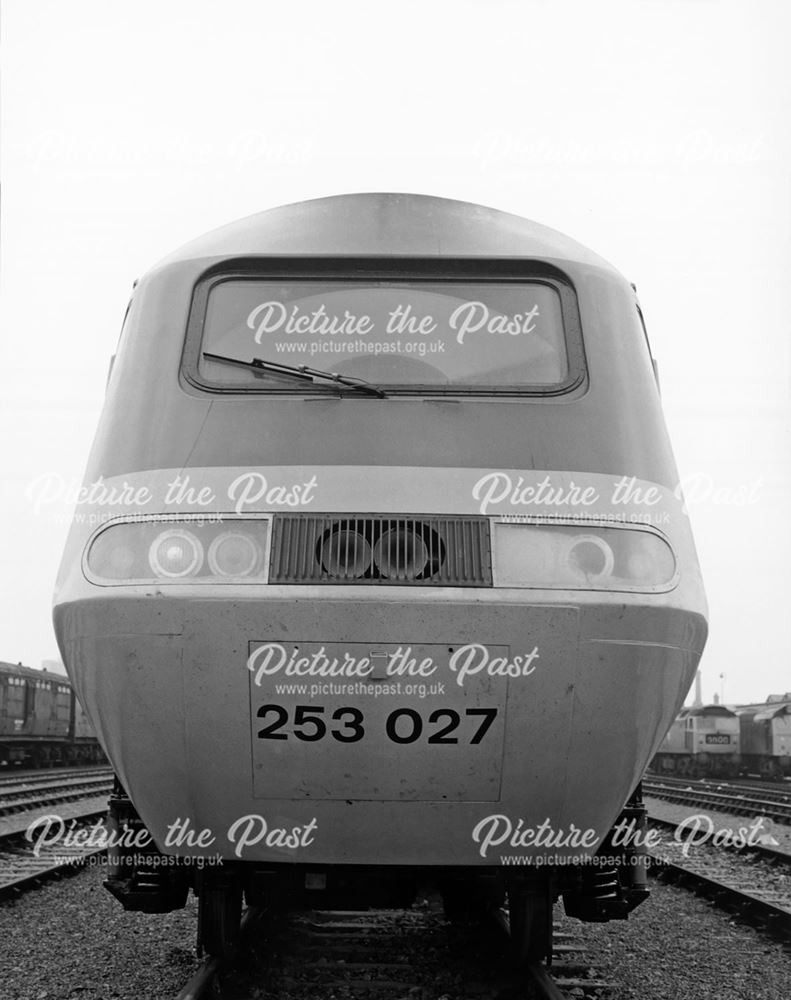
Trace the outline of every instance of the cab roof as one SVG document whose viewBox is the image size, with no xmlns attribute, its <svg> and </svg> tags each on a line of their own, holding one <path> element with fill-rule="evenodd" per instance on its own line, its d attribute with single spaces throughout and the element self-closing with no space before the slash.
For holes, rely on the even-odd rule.
<svg viewBox="0 0 791 1000">
<path fill-rule="evenodd" d="M 304 256 L 511 257 L 536 258 L 575 263 L 618 274 L 608 262 L 575 241 L 550 228 L 511 214 L 471 203 L 425 195 L 398 193 L 360 193 L 339 195 L 295 203 L 260 212 L 218 228 L 186 244 L 159 262 L 155 269 L 179 262 L 254 255 Z"/>
<path fill-rule="evenodd" d="M 694 706 L 683 709 L 679 714 L 679 718 L 698 717 L 735 717 L 736 713 L 722 704 L 711 704 L 703 706 Z"/>
<path fill-rule="evenodd" d="M 770 720 L 781 717 L 785 715 L 791 715 L 791 703 L 779 704 L 775 703 L 765 710 L 755 714 L 753 718 L 753 722 L 758 722 Z"/>
</svg>

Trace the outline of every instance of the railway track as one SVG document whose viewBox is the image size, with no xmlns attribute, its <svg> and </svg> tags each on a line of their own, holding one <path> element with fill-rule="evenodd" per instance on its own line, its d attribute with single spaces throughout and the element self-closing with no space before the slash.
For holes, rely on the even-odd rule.
<svg viewBox="0 0 791 1000">
<path fill-rule="evenodd" d="M 5 775 L 0 783 L 0 896 L 17 893 L 55 875 L 75 870 L 103 851 L 101 819 L 107 809 L 107 797 L 112 789 L 113 773 L 111 769 L 95 767 L 10 778 Z M 47 826 L 45 818 L 48 814 L 53 817 Z M 40 821 L 40 826 L 34 829 L 31 824 Z"/>
<path fill-rule="evenodd" d="M 37 846 L 26 840 L 22 833 L 15 836 L 0 839 L 0 898 L 17 893 L 38 884 L 46 878 L 76 871 L 91 858 L 104 852 L 104 847 L 89 844 L 66 846 L 59 844 Z M 87 816 L 72 829 L 73 834 L 84 834 L 78 838 L 87 840 L 95 825 L 91 816 Z M 103 809 L 97 816 L 103 814 Z"/>
<path fill-rule="evenodd" d="M 668 838 L 652 853 L 656 872 L 663 873 L 665 878 L 690 887 L 710 898 L 718 905 L 735 912 L 744 918 L 786 938 L 791 937 L 791 855 L 762 844 L 735 846 L 724 843 L 717 845 L 684 837 Z M 679 823 L 650 817 L 650 824 L 657 829 L 675 833 Z"/>
<path fill-rule="evenodd" d="M 712 781 L 712 779 L 701 779 L 716 786 L 723 785 L 743 790 L 749 790 L 758 793 L 762 793 L 762 797 L 777 801 L 786 801 L 791 803 L 791 783 L 784 780 L 764 780 L 745 778 L 736 778 L 723 781 Z"/>
<path fill-rule="evenodd" d="M 515 973 L 508 959 L 506 914 L 483 925 L 451 926 L 435 906 L 421 909 L 301 910 L 278 917 L 249 910 L 243 923 L 248 949 L 234 971 L 215 959 L 207 959 L 178 995 L 176 1000 L 198 1000 L 213 995 L 218 985 L 224 1000 L 255 1000 L 260 997 L 311 1000 L 319 995 L 359 1000 L 420 1000 L 425 997 L 447 998 L 463 995 L 489 1000 L 504 996 L 558 1000 L 604 999 L 613 985 L 591 977 L 584 947 L 574 940 L 573 935 L 557 932 L 552 969 L 537 964 Z"/>
<path fill-rule="evenodd" d="M 719 792 L 725 794 L 742 795 L 768 801 L 791 804 L 791 783 L 784 783 L 737 778 L 727 779 L 701 778 L 687 778 L 648 774 L 644 780 L 648 782 L 652 781 L 680 788 L 699 788 L 706 791 Z"/>
<path fill-rule="evenodd" d="M 760 798 L 750 794 L 745 794 L 742 786 L 729 786 L 718 783 L 716 792 L 709 783 L 705 785 L 694 781 L 686 781 L 682 779 L 651 778 L 643 780 L 643 793 L 647 796 L 651 796 L 680 804 L 710 808 L 718 811 L 753 817 L 762 816 L 787 825 L 791 825 L 791 802 L 771 798 L 759 791 Z"/>
<path fill-rule="evenodd" d="M 254 1000 L 259 997 L 307 1000 L 318 995 L 385 1000 L 419 1000 L 424 997 L 450 998 L 462 995 L 488 1000 L 503 996 L 549 1000 L 604 1000 L 615 986 L 592 975 L 591 962 L 577 936 L 556 927 L 552 966 L 534 965 L 517 974 L 510 967 L 504 933 L 494 934 L 491 928 L 450 927 L 437 908 L 423 910 L 297 911 L 272 924 L 268 936 L 242 972 L 230 972 L 214 961 L 206 964 L 177 1000 L 197 1000 L 208 995 L 216 979 L 221 980 L 221 995 L 229 1000 Z M 654 875 L 700 893 L 746 922 L 787 939 L 791 931 L 791 855 L 759 843 L 740 849 L 698 844 L 688 847 L 667 837 L 657 852 Z M 495 924 L 508 933 L 507 911 L 497 911 Z M 652 819 L 652 824 L 672 834 L 678 824 Z"/>
<path fill-rule="evenodd" d="M 110 772 L 111 768 L 106 764 L 93 764 L 84 766 L 43 769 L 0 768 L 0 791 L 8 786 L 24 783 L 35 785 L 36 783 L 49 781 L 62 775 L 73 776 L 88 776 L 103 772 Z"/>
<path fill-rule="evenodd" d="M 110 794 L 113 784 L 113 773 L 111 768 L 93 768 L 87 770 L 71 771 L 3 781 L 0 785 L 0 817 L 27 812 L 41 808 Z"/>
</svg>

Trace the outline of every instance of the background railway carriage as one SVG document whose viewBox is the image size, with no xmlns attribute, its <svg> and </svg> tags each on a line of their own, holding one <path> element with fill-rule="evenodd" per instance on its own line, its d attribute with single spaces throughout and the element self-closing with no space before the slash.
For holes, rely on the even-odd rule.
<svg viewBox="0 0 791 1000">
<path fill-rule="evenodd" d="M 75 698 L 70 681 L 65 677 L 17 664 L 0 662 L 0 765 L 44 766 L 95 762 L 103 758 L 92 725 Z"/>
<path fill-rule="evenodd" d="M 735 712 L 722 705 L 683 708 L 668 731 L 652 763 L 652 769 L 658 773 L 695 777 L 736 777 L 740 769 L 740 720 Z"/>
<path fill-rule="evenodd" d="M 739 717 L 741 740 L 741 762 L 743 771 L 773 778 L 791 776 L 791 703 L 767 704 L 759 710 L 751 709 L 739 712 Z"/>
<path fill-rule="evenodd" d="M 617 864 L 630 850 L 606 840 L 691 684 L 706 636 L 705 603 L 689 526 L 673 491 L 678 479 L 664 426 L 652 360 L 633 287 L 607 263 L 567 237 L 523 219 L 474 205 L 423 196 L 366 194 L 317 200 L 268 211 L 209 233 L 164 260 L 136 284 L 86 475 L 89 503 L 68 539 L 58 583 L 54 619 L 63 658 L 120 779 L 114 821 L 146 824 L 160 850 L 176 856 L 223 857 L 222 867 L 137 867 L 122 850 L 108 886 L 129 907 L 161 911 L 182 904 L 190 884 L 200 895 L 200 940 L 213 951 L 231 944 L 243 889 L 250 898 L 299 886 L 353 889 L 387 879 L 402 893 L 419 879 L 439 878 L 448 902 L 498 900 L 507 889 L 517 952 L 542 955 L 549 945 L 551 903 L 562 893 L 567 910 L 589 920 L 623 916 L 646 895 L 641 866 Z M 633 796 L 626 815 L 640 821 L 640 803 Z M 597 850 L 611 861 L 585 865 Z"/>
</svg>

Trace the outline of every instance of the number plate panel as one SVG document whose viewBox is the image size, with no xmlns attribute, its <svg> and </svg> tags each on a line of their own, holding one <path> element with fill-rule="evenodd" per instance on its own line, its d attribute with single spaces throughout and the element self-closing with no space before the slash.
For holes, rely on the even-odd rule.
<svg viewBox="0 0 791 1000">
<path fill-rule="evenodd" d="M 729 734 L 706 734 L 705 739 L 705 743 L 708 745 L 730 745 L 731 741 L 731 738 Z"/>
<path fill-rule="evenodd" d="M 265 799 L 456 801 L 498 801 L 500 792 L 509 670 L 530 669 L 512 661 L 509 646 L 389 643 L 250 642 L 248 658 L 254 798 Z"/>
</svg>

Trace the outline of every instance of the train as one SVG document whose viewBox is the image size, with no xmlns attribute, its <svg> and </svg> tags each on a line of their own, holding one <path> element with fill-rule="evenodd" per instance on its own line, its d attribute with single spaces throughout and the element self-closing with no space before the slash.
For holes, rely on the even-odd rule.
<svg viewBox="0 0 791 1000">
<path fill-rule="evenodd" d="M 738 713 L 740 728 L 740 772 L 758 774 L 762 777 L 778 780 L 791 776 L 791 700 L 783 702 L 768 703 L 757 708 L 753 706 L 741 708 Z"/>
<path fill-rule="evenodd" d="M 684 777 L 724 777 L 735 776 L 739 773 L 740 759 L 740 722 L 736 713 L 723 704 L 683 708 L 672 724 L 651 764 L 651 769 L 654 773 Z"/>
<path fill-rule="evenodd" d="M 0 662 L 0 768 L 21 767 L 43 767 L 100 763 L 105 759 L 91 724 L 74 692 L 72 685 L 67 677 L 17 664 Z"/>
<path fill-rule="evenodd" d="M 409 901 L 427 883 L 440 889 L 449 916 L 507 906 L 515 962 L 534 961 L 550 954 L 554 904 L 583 920 L 622 919 L 647 896 L 640 778 L 683 702 L 706 642 L 708 610 L 661 407 L 656 367 L 635 289 L 612 265 L 562 233 L 496 209 L 425 195 L 366 193 L 317 199 L 267 210 L 202 236 L 166 257 L 136 282 L 116 349 L 80 504 L 63 553 L 52 612 L 62 658 L 118 777 L 108 820 L 116 836 L 106 886 L 126 908 L 166 913 L 198 895 L 198 946 L 213 955 L 234 952 L 243 903 L 291 899 Z"/>
<path fill-rule="evenodd" d="M 650 766 L 651 771 L 657 774 L 696 778 L 704 777 L 731 778 L 749 774 L 776 780 L 791 776 L 791 701 L 730 708 L 719 704 L 684 708 L 671 726 Z"/>
</svg>

